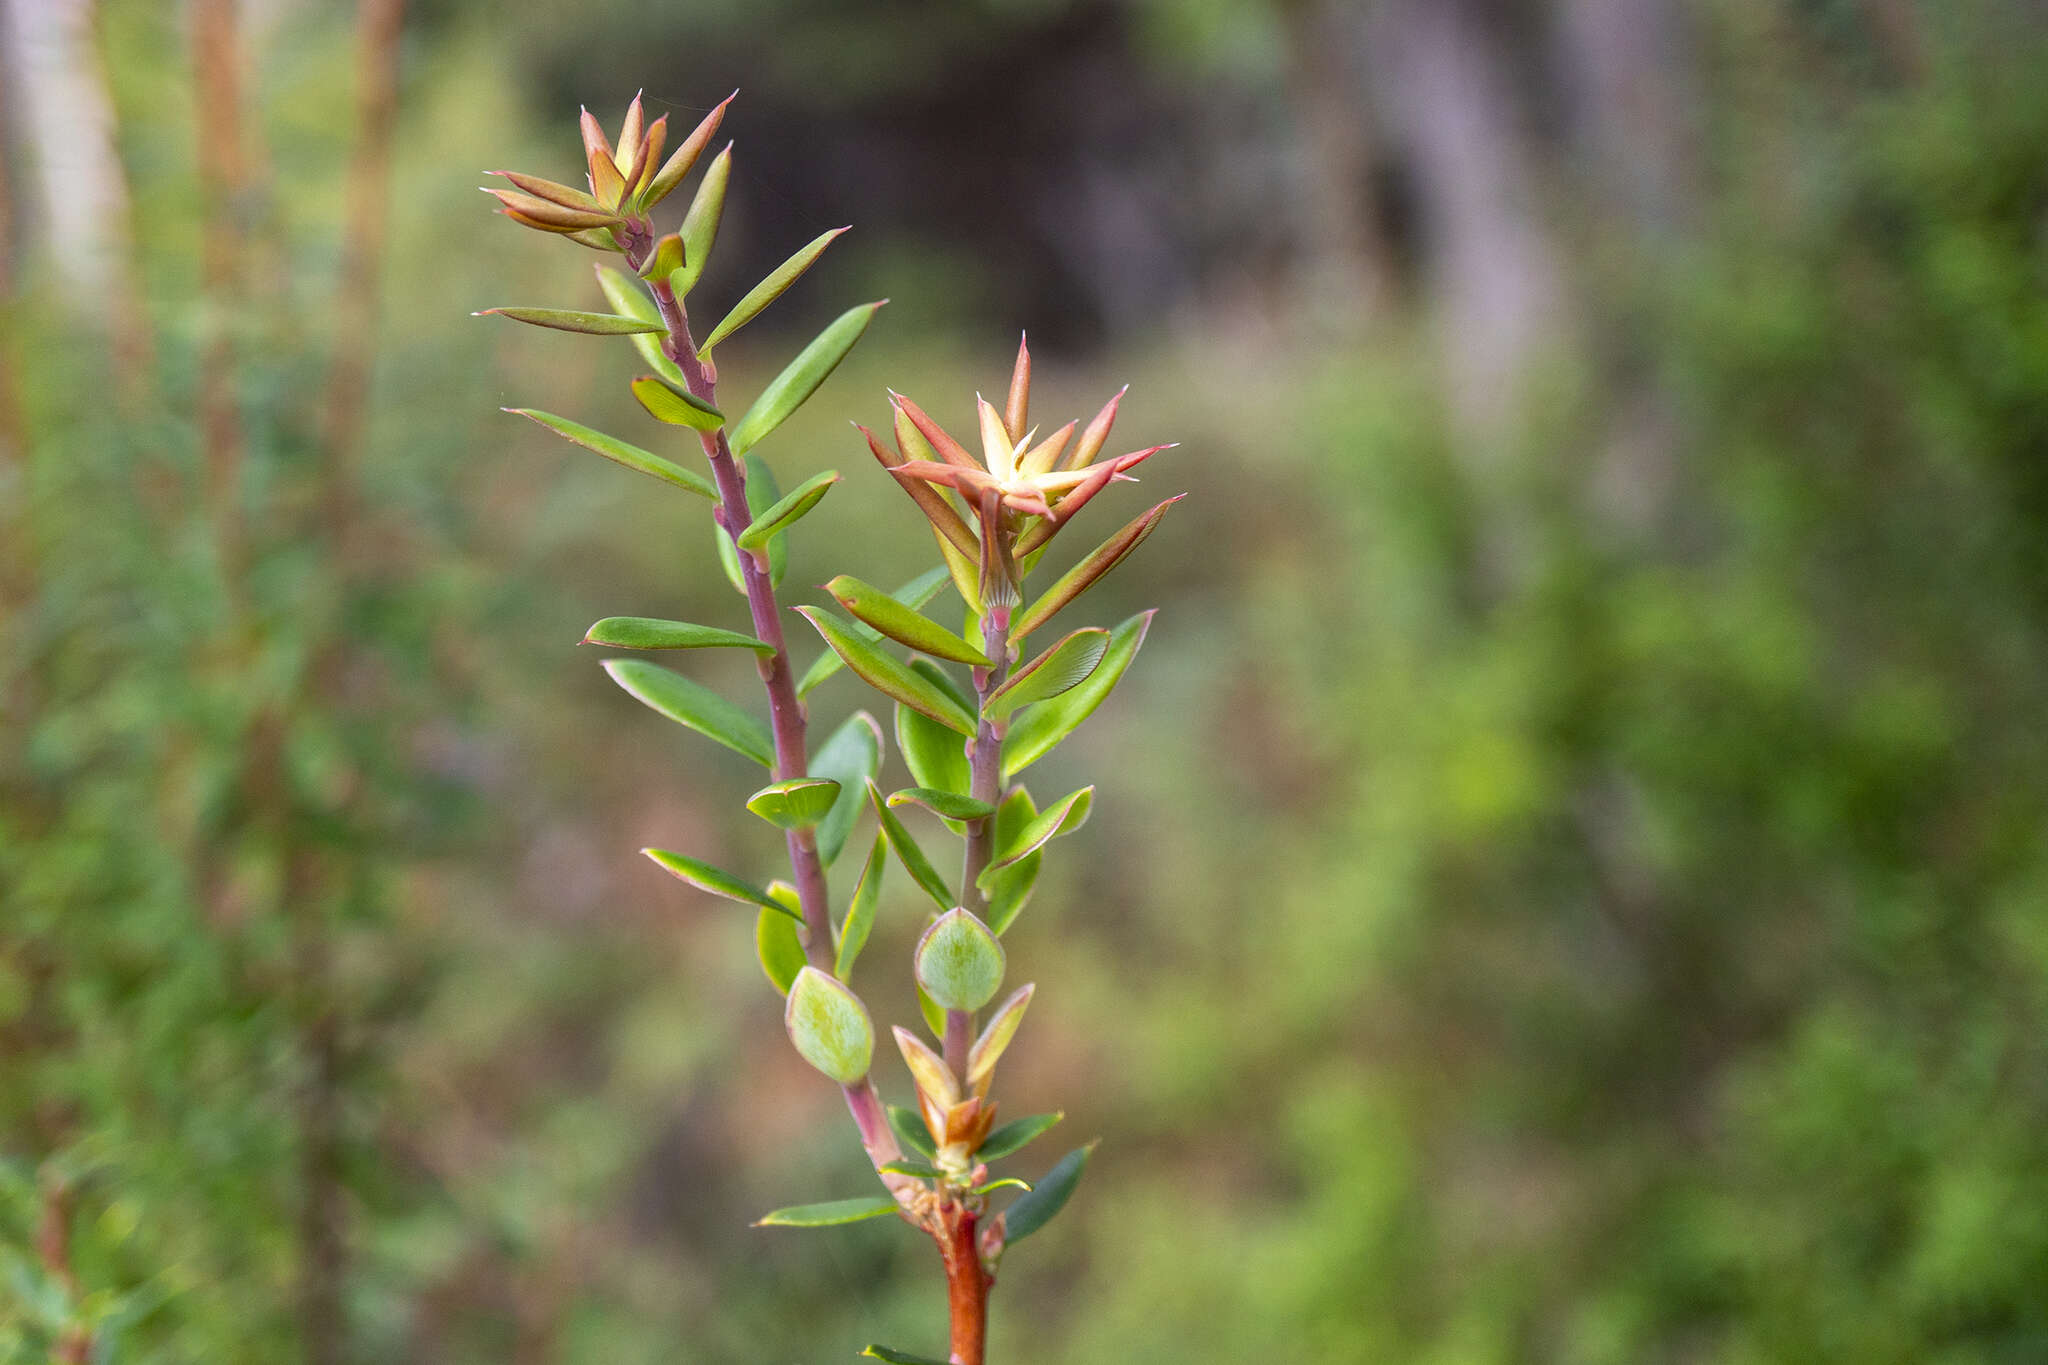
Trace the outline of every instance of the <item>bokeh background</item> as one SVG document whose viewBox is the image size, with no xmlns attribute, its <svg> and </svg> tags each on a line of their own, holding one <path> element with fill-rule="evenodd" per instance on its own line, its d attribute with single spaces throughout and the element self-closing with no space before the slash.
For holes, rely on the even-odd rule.
<svg viewBox="0 0 2048 1365">
<path fill-rule="evenodd" d="M 682 124 L 735 88 L 736 175 L 704 298 L 724 302 L 824 227 L 856 228 L 720 361 L 743 395 L 842 307 L 893 298 L 849 362 L 767 449 L 788 480 L 831 466 L 849 476 L 797 539 L 791 583 L 910 577 L 930 542 L 847 428 L 905 389 L 958 429 L 1030 330 L 1043 419 L 1085 414 L 1127 381 L 1120 440 L 1179 440 L 1138 492 L 1191 495 L 1091 601 L 1095 620 L 1162 608 L 1137 666 L 1041 785 L 1100 781 L 1097 808 L 1010 937 L 1012 973 L 1044 985 L 1006 1077 L 1006 1108 L 1067 1110 L 1066 1135 L 1104 1139 L 1075 1205 L 1003 1267 L 991 1347 L 1000 1362 L 2008 1363 L 2048 1361 L 2048 25 L 2035 0 L 897 0 L 476 0 L 4 0 L 0 154 L 0 1359 L 162 1362 L 812 1362 L 943 1341 L 941 1283 L 929 1245 L 893 1224 L 808 1233 L 750 1229 L 763 1209 L 865 1188 L 838 1098 L 792 1055 L 751 952 L 751 917 L 693 896 L 633 853 L 653 841 L 765 870 L 775 842 L 739 808 L 749 770 L 624 697 L 573 642 L 600 615 L 735 616 L 698 509 L 497 410 L 532 404 L 658 441 L 625 392 L 626 348 L 468 316 L 492 304 L 596 305 L 587 252 L 495 219 L 474 186 L 497 166 L 575 179 L 579 102 L 614 121 L 636 89 Z M 869 961 L 907 961 L 919 897 L 897 877 Z M 813 698 L 826 722 L 872 701 L 844 675 Z"/>
</svg>

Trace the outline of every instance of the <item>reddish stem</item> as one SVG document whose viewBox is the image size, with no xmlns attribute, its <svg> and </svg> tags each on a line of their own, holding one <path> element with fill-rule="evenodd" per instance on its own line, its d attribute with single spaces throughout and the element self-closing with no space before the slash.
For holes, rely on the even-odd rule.
<svg viewBox="0 0 2048 1365">
<path fill-rule="evenodd" d="M 979 1253 L 976 1236 L 977 1216 L 960 1205 L 953 1205 L 937 1235 L 948 1279 L 951 1365 L 984 1365 L 988 1295 L 991 1283 Z"/>
</svg>

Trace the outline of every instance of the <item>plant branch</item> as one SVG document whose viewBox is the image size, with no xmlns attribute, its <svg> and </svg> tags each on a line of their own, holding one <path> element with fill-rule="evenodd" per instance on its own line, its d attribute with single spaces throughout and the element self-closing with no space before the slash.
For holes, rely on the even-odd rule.
<svg viewBox="0 0 2048 1365">
<path fill-rule="evenodd" d="M 698 434 L 721 497 L 714 520 L 734 544 L 756 637 L 772 646 L 771 653 L 756 664 L 768 697 L 775 750 L 774 778 L 785 781 L 807 776 L 806 715 L 797 691 L 765 551 L 751 552 L 738 548 L 737 538 L 751 520 L 744 473 L 732 453 L 725 428 Z M 803 915 L 803 944 L 807 963 L 829 974 L 834 968 L 829 893 L 813 830 L 787 830 L 785 844 Z M 921 1185 L 912 1178 L 878 1169 L 903 1155 L 870 1079 L 841 1087 L 863 1146 L 882 1181 L 910 1217 Z M 666 331 L 662 349 L 678 366 L 692 395 L 716 406 L 716 373 L 697 353 L 683 305 L 666 279 L 655 279 L 651 290 Z M 637 271 L 651 246 L 644 239 L 631 242 L 626 259 Z"/>
</svg>

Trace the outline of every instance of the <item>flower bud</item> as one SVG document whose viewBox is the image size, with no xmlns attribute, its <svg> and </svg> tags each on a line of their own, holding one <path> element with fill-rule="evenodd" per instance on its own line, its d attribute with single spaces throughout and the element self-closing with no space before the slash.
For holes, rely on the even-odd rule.
<svg viewBox="0 0 2048 1365">
<path fill-rule="evenodd" d="M 816 1069 L 845 1086 L 860 1081 L 870 1069 L 875 1035 L 866 1009 L 846 985 L 808 964 L 797 975 L 789 989 L 785 1019 L 786 1028 L 798 1052 Z"/>
<path fill-rule="evenodd" d="M 948 1010 L 978 1010 L 994 997 L 1004 978 L 1005 954 L 995 934 L 968 910 L 956 907 L 937 919 L 921 938 L 915 952 L 915 977 L 935 1003 Z"/>
</svg>

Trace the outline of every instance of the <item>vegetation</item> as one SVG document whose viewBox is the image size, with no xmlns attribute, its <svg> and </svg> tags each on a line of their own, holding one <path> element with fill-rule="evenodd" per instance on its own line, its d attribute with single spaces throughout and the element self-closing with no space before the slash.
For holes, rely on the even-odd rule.
<svg viewBox="0 0 2048 1365">
<path fill-rule="evenodd" d="M 930 553 L 847 415 L 893 450 L 892 382 L 959 434 L 1028 325 L 1035 409 L 1086 414 L 1125 379 L 1174 451 L 1172 488 L 1197 489 L 1090 598 L 1105 623 L 1160 609 L 1114 700 L 1028 774 L 1035 790 L 1101 797 L 1002 942 L 1007 982 L 1045 985 L 1002 1068 L 1003 1116 L 1055 1112 L 1095 1146 L 1084 1192 L 1003 1269 L 988 1347 L 995 1360 L 1118 1361 L 1997 1362 L 2042 1355 L 2048 1240 L 2031 1195 L 2048 1175 L 2045 737 L 2048 733 L 2048 341 L 2040 316 L 2048 131 L 2039 17 L 2020 3 L 1643 4 L 1625 45 L 1601 5 L 1345 4 L 1065 3 L 899 10 L 778 3 L 696 10 L 597 0 L 525 24 L 422 2 L 387 49 L 327 7 L 284 7 L 232 37 L 240 66 L 198 61 L 212 7 L 104 0 L 90 30 L 108 104 L 62 142 L 73 175 L 113 166 L 124 194 L 44 192 L 39 83 L 9 80 L 0 479 L 0 1360 L 826 1361 L 863 1342 L 931 1343 L 942 1306 L 930 1250 L 879 1218 L 815 1236 L 749 1226 L 766 1209 L 875 1180 L 746 958 L 757 928 L 619 850 L 658 845 L 765 882 L 785 839 L 738 803 L 758 765 L 650 720 L 570 643 L 608 612 L 741 627 L 697 507 L 494 408 L 528 401 L 653 447 L 663 432 L 600 361 L 622 347 L 466 315 L 562 294 L 562 245 L 485 219 L 465 170 L 508 165 L 579 176 L 549 125 L 580 98 L 696 124 L 745 72 L 748 133 L 700 297 L 739 299 L 797 245 L 852 220 L 822 272 L 716 348 L 721 394 L 757 395 L 851 298 L 893 298 L 823 391 L 770 438 L 784 484 L 846 472 L 788 542 L 785 585 L 911 583 Z M 874 1020 L 919 1018 L 905 972 L 932 899 L 892 872 L 856 977 Z M 348 354 L 367 357 L 355 460 L 337 463 L 330 413 Z M 686 671 L 727 698 L 753 695 L 752 649 L 695 650 Z M 805 698 L 828 737 L 864 684 L 844 669 Z M 379 50 L 399 74 L 385 169 L 373 154 Z M 999 1168 L 1035 1183 L 1057 1162 L 1044 1140 Z M 355 353 L 344 300 L 382 305 Z M 935 858 L 937 823 L 883 801 Z M 877 790 L 921 785 L 892 754 Z M 864 842 L 834 869 L 845 908 Z M 199 161 L 201 127 L 240 150 Z"/>
</svg>

